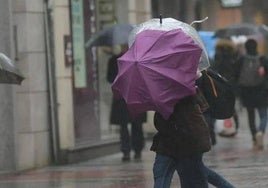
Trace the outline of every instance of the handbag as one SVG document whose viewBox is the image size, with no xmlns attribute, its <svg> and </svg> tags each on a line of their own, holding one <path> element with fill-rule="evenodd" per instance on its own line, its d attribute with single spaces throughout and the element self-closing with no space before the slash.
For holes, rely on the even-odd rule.
<svg viewBox="0 0 268 188">
<path fill-rule="evenodd" d="M 202 71 L 202 79 L 200 83 L 199 82 L 199 87 L 202 91 L 209 105 L 209 106 L 208 110 L 212 117 L 216 119 L 226 119 L 232 117 L 234 113 L 235 99 L 235 95 L 234 90 L 232 86 L 228 81 L 228 80 L 216 72 L 211 69 L 207 69 L 207 70 Z"/>
<path fill-rule="evenodd" d="M 218 133 L 219 136 L 226 137 L 230 137 L 235 136 L 237 132 L 236 133 L 235 123 L 233 119 L 234 118 L 227 118 L 229 119 L 220 120 L 216 120 L 215 123 L 215 132 Z"/>
</svg>

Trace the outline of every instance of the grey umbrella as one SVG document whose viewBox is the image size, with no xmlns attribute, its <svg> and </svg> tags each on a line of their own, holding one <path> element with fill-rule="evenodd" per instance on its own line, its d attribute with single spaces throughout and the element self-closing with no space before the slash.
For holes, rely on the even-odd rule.
<svg viewBox="0 0 268 188">
<path fill-rule="evenodd" d="M 124 23 L 120 23 L 111 27 L 103 29 L 95 34 L 87 41 L 85 46 L 87 47 L 98 46 L 111 46 L 128 43 L 128 37 L 130 33 L 134 27 L 133 25 Z"/>
<path fill-rule="evenodd" d="M 2 53 L 0 53 L 0 83 L 13 84 L 18 84 L 20 85 L 24 78 L 24 77 L 16 67 L 12 61 L 7 56 Z"/>
<path fill-rule="evenodd" d="M 268 35 L 268 27 L 265 25 L 257 25 L 249 23 L 243 23 L 234 25 L 224 28 L 220 29 L 215 31 L 214 38 L 229 38 L 233 36 L 246 35 L 244 36 L 257 35 Z"/>
</svg>

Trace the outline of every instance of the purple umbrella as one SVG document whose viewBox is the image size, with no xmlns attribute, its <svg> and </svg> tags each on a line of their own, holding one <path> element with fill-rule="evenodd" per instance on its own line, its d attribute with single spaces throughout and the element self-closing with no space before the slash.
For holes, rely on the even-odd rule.
<svg viewBox="0 0 268 188">
<path fill-rule="evenodd" d="M 195 84 L 196 74 L 200 60 L 202 50 L 198 44 L 187 34 L 181 29 L 174 29 L 169 31 L 159 30 L 145 30 L 137 34 L 134 42 L 126 53 L 118 59 L 118 74 L 112 85 L 113 94 L 118 98 L 124 98 L 131 116 L 135 116 L 143 112 L 150 111 L 156 111 L 160 113 L 167 119 L 173 111 L 174 105 L 181 99 L 195 93 Z"/>
</svg>

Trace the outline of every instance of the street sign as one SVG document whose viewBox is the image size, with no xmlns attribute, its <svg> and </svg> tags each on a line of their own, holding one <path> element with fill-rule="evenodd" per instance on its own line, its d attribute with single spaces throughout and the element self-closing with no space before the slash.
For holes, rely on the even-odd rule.
<svg viewBox="0 0 268 188">
<path fill-rule="evenodd" d="M 222 7 L 227 8 L 232 8 L 242 6 L 243 2 L 243 0 L 220 0 L 221 4 Z"/>
</svg>

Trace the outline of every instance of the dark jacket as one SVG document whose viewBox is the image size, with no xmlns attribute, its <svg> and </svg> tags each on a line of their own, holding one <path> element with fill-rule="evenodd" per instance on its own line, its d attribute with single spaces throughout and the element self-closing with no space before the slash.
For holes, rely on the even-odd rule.
<svg viewBox="0 0 268 188">
<path fill-rule="evenodd" d="M 265 81 L 260 85 L 252 87 L 246 87 L 238 86 L 239 90 L 239 97 L 241 98 L 242 104 L 246 107 L 262 107 L 267 106 L 268 82 L 268 60 L 264 56 L 260 56 L 260 61 L 265 70 Z M 238 79 L 241 71 L 244 60 L 244 56 L 242 56 L 236 63 L 234 67 L 236 78 L 236 83 Z"/>
<path fill-rule="evenodd" d="M 229 83 L 233 85 L 235 80 L 235 72 L 233 67 L 234 67 L 236 56 L 236 52 L 234 44 L 229 40 L 225 39 L 222 39 L 218 41 L 215 47 L 215 52 L 214 61 L 211 66 L 210 68 L 215 71 L 217 72 L 224 77 L 229 81 Z"/>
<path fill-rule="evenodd" d="M 181 100 L 175 105 L 173 113 L 167 121 L 160 114 L 156 112 L 154 116 L 154 125 L 158 132 L 153 139 L 153 143 L 151 147 L 151 150 L 157 153 L 173 157 L 178 159 L 194 155 L 203 153 L 209 151 L 211 147 L 209 131 L 201 110 L 208 103 L 204 103 L 204 99 L 200 100 L 198 95 L 187 97 Z M 204 104 L 202 106 L 200 102 Z"/>
<path fill-rule="evenodd" d="M 110 119 L 110 124 L 119 125 L 120 125 L 135 121 L 137 123 L 143 123 L 147 121 L 147 117 L 146 113 L 144 113 L 136 117 L 135 119 L 129 115 L 126 103 L 125 102 L 123 99 L 117 99 L 114 97 L 113 97 L 111 110 Z M 108 65 L 107 77 L 107 81 L 110 83 L 114 83 L 113 82 L 116 77 L 118 73 L 117 58 L 124 54 L 122 52 L 121 54 L 112 56 L 109 60 Z"/>
</svg>

